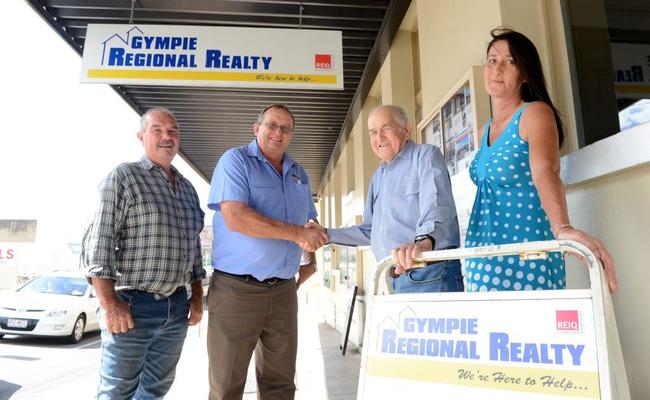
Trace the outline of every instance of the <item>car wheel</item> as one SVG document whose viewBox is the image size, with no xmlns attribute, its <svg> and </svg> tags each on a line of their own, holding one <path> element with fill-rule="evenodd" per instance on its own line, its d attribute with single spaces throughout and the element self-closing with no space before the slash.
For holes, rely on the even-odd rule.
<svg viewBox="0 0 650 400">
<path fill-rule="evenodd" d="M 85 325 L 85 318 L 81 315 L 80 315 L 75 322 L 72 332 L 68 338 L 68 342 L 75 344 L 79 342 L 82 338 L 84 333 Z"/>
</svg>

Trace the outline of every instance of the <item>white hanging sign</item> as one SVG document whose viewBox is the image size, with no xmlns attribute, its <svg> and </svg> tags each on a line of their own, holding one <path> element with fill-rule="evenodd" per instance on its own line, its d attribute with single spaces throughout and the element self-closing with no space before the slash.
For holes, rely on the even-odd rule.
<svg viewBox="0 0 650 400">
<path fill-rule="evenodd" d="M 151 25 L 123 25 L 89 24 L 83 51 L 81 82 L 88 83 L 193 86 L 323 89 L 343 90 L 343 80 L 342 36 L 340 31 L 223 27 Z"/>
</svg>

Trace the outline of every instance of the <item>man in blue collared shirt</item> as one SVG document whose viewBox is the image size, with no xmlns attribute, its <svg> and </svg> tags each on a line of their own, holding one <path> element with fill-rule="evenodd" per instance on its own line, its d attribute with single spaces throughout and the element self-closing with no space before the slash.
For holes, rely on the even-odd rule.
<svg viewBox="0 0 650 400">
<path fill-rule="evenodd" d="M 242 399 L 250 357 L 255 348 L 259 398 L 293 399 L 295 390 L 294 380 L 297 343 L 297 287 L 316 271 L 313 253 L 308 254 L 309 264 L 300 266 L 302 248 L 317 248 L 325 242 L 326 236 L 320 230 L 303 226 L 317 217 L 306 171 L 285 152 L 293 135 L 294 117 L 285 105 L 273 104 L 263 110 L 254 125 L 255 139 L 248 145 L 228 150 L 219 160 L 213 175 L 208 207 L 215 210 L 213 222 L 214 237 L 212 254 L 213 276 L 210 284 L 208 306 L 209 312 L 208 339 L 210 400 Z M 293 279 L 298 272 L 298 281 Z"/>
<path fill-rule="evenodd" d="M 461 267 L 458 260 L 435 263 L 419 269 L 409 270 L 413 265 L 413 259 L 423 251 L 457 248 L 459 244 L 459 228 L 449 175 L 444 158 L 437 147 L 425 144 L 418 145 L 409 140 L 411 127 L 403 108 L 392 105 L 376 107 L 369 115 L 368 124 L 373 152 L 382 160 L 381 164 L 373 176 L 369 187 L 362 225 L 328 230 L 329 242 L 357 246 L 370 244 L 376 259 L 380 260 L 390 255 L 394 258 L 396 267 L 392 274 L 395 293 L 418 292 L 463 291 Z"/>
</svg>

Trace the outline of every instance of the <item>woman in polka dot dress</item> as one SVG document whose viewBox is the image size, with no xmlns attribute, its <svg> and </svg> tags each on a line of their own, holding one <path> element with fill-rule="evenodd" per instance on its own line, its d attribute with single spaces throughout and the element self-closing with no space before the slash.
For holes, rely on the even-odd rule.
<svg viewBox="0 0 650 400">
<path fill-rule="evenodd" d="M 492 30 L 493 39 L 488 46 L 487 59 L 484 69 L 484 82 L 493 104 L 493 119 L 488 120 L 480 133 L 480 148 L 469 169 L 471 178 L 478 188 L 466 236 L 466 247 L 557 239 L 573 239 L 585 244 L 601 259 L 605 267 L 611 291 L 616 291 L 617 285 L 612 259 L 602 243 L 570 225 L 562 183 L 560 177 L 560 158 L 559 151 L 564 135 L 559 115 L 548 95 L 538 54 L 532 42 L 520 33 L 505 29 Z M 558 289 L 566 287 L 564 261 L 560 253 L 552 253 L 546 260 L 522 261 L 516 256 L 475 258 L 466 260 L 466 286 L 468 291 Z"/>
</svg>

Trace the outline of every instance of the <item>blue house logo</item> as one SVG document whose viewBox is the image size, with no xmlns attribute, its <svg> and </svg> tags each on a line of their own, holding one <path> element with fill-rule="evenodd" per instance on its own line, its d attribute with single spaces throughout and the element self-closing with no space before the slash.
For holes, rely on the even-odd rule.
<svg viewBox="0 0 650 400">
<path fill-rule="evenodd" d="M 197 50 L 198 38 L 194 36 L 147 35 L 135 25 L 123 35 L 116 33 L 107 38 L 102 44 L 102 56 L 101 65 L 107 67 L 136 67 L 140 69 L 144 68 L 167 69 L 175 70 L 180 69 L 197 69 Z"/>
<path fill-rule="evenodd" d="M 429 316 L 418 316 L 412 307 L 407 306 L 400 311 L 396 320 L 390 315 L 384 318 L 380 323 L 376 325 L 377 335 L 375 346 L 376 353 L 412 356 L 428 358 L 466 359 L 478 359 L 476 337 L 478 333 L 478 318 L 469 318 Z"/>
<path fill-rule="evenodd" d="M 116 33 L 110 36 L 109 38 L 102 42 L 102 54 L 101 65 L 104 66 L 106 58 L 107 50 L 111 48 L 111 43 L 115 43 L 117 47 L 128 47 L 129 45 L 130 39 L 134 31 L 140 34 L 145 34 L 142 30 L 136 26 L 133 27 L 126 32 L 125 38 L 120 35 L 121 34 Z"/>
</svg>

